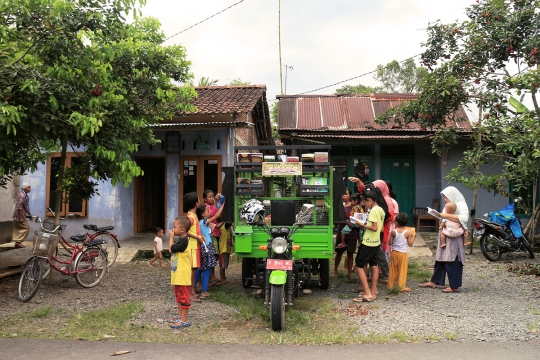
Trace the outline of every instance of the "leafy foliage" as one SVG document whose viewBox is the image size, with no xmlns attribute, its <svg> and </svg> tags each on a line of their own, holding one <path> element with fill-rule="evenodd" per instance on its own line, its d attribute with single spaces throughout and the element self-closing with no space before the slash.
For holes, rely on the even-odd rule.
<svg viewBox="0 0 540 360">
<path fill-rule="evenodd" d="M 51 153 L 61 151 L 61 139 L 67 137 L 69 144 L 83 159 L 67 172 L 64 181 L 65 189 L 83 198 L 90 198 L 95 192 L 96 181 L 110 179 L 114 185 L 120 182 L 127 186 L 134 177 L 143 173 L 131 157 L 141 143 L 156 143 L 151 126 L 171 116 L 177 111 L 194 110 L 189 102 L 196 93 L 190 85 L 176 86 L 172 81 L 188 85 L 192 77 L 184 48 L 178 45 L 162 46 L 165 38 L 156 19 L 142 18 L 136 5 L 145 1 L 129 0 L 5 0 L 0 3 L 0 125 L 0 183 L 5 185 L 13 173 L 36 170 L 38 163 L 44 162 Z M 124 19 L 129 14 L 133 14 L 134 19 L 130 24 Z"/>
<path fill-rule="evenodd" d="M 374 78 L 382 84 L 381 89 L 386 92 L 395 93 L 413 93 L 418 92 L 427 72 L 423 67 L 417 67 L 413 59 L 409 59 L 401 63 L 395 60 L 394 60 L 386 65 L 377 65 L 377 72 L 374 77 Z"/>
<path fill-rule="evenodd" d="M 250 82 L 244 81 L 239 78 L 232 80 L 226 85 L 231 86 L 243 86 L 251 84 Z"/>
<path fill-rule="evenodd" d="M 382 92 L 382 87 L 373 87 L 360 84 L 358 85 L 345 85 L 337 89 L 336 88 L 335 95 L 354 94 L 367 94 L 378 93 Z"/>
<path fill-rule="evenodd" d="M 515 190 L 537 184 L 540 173 L 540 153 L 537 148 L 540 131 L 540 113 L 536 97 L 540 83 L 538 51 L 540 41 L 540 0 L 479 0 L 465 10 L 469 20 L 459 23 L 443 24 L 439 22 L 428 24 L 426 50 L 422 55 L 422 63 L 428 71 L 417 100 L 410 101 L 384 114 L 378 121 L 384 122 L 393 117 L 403 124 L 415 121 L 428 130 L 444 128 L 448 120 L 456 120 L 455 115 L 460 105 L 474 103 L 480 108 L 478 127 L 472 137 L 472 145 L 465 153 L 457 168 L 446 174 L 449 180 L 462 183 L 471 189 L 482 188 L 508 196 L 508 184 L 513 183 Z M 483 166 L 489 162 L 501 162 L 504 166 L 503 174 L 489 175 Z M 452 141 L 447 142 L 440 133 L 433 137 L 434 152 L 439 153 L 446 146 L 452 145 Z M 527 109 L 521 102 L 511 98 L 513 94 L 525 95 L 531 99 L 534 106 L 533 110 Z M 444 146 L 438 148 L 441 139 Z"/>
<path fill-rule="evenodd" d="M 219 79 L 211 79 L 208 77 L 201 77 L 197 86 L 200 87 L 210 86 L 217 85 L 217 84 L 219 81 Z"/>
</svg>

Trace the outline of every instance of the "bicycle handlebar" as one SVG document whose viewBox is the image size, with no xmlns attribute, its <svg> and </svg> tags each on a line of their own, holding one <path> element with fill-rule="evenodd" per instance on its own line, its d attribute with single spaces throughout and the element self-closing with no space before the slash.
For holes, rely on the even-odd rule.
<svg viewBox="0 0 540 360">
<path fill-rule="evenodd" d="M 29 218 L 35 218 L 35 222 L 40 224 L 42 231 L 49 233 L 55 233 L 61 228 L 61 224 L 57 225 L 54 229 L 50 230 L 44 228 L 43 225 L 43 221 L 37 216 L 29 216 Z"/>
<path fill-rule="evenodd" d="M 64 220 L 69 217 L 74 218 L 78 217 L 80 215 L 76 214 L 69 214 L 65 217 L 59 217 L 60 220 Z M 53 216 L 55 216 L 55 212 L 51 209 L 53 208 L 48 207 L 47 210 L 48 212 L 52 213 Z"/>
</svg>

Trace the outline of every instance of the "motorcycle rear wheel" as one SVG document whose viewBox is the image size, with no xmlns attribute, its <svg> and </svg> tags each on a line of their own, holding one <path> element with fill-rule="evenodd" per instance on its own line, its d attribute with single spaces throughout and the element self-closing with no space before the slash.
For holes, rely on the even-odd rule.
<svg viewBox="0 0 540 360">
<path fill-rule="evenodd" d="M 496 262 L 497 261 L 501 258 L 502 252 L 500 248 L 494 243 L 490 240 L 489 235 L 490 234 L 484 234 L 480 240 L 480 246 L 482 253 L 486 259 L 487 259 L 492 262 Z"/>
<path fill-rule="evenodd" d="M 284 285 L 279 285 L 271 284 L 271 298 L 270 307 L 271 327 L 273 331 L 280 331 L 284 329 L 285 311 L 284 289 Z"/>
</svg>

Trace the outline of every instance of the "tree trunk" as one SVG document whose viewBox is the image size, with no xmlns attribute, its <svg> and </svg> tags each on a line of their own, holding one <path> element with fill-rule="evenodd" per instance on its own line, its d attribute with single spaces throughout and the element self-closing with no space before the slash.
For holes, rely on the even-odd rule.
<svg viewBox="0 0 540 360">
<path fill-rule="evenodd" d="M 54 223 L 55 229 L 60 223 L 60 214 L 62 205 L 63 197 L 63 184 L 62 186 L 64 176 L 67 146 L 68 135 L 63 133 L 61 141 L 61 153 L 57 184 L 55 210 L 54 208 L 55 216 Z M 49 284 L 54 284 L 60 282 L 60 273 L 56 271 L 51 271 L 49 277 Z M 54 247 L 55 249 L 58 245 L 58 239 Z"/>
<path fill-rule="evenodd" d="M 478 184 L 473 192 L 473 199 L 471 213 L 471 228 L 469 233 L 470 247 L 470 254 L 474 253 L 473 252 L 474 238 L 473 234 L 474 230 L 474 226 L 473 226 L 475 219 L 476 205 L 478 190 Z M 481 102 L 479 107 L 478 130 L 477 148 L 481 148 L 482 144 L 481 139 L 481 133 L 482 113 L 482 105 Z M 475 177 L 478 178 L 478 174 L 480 169 L 480 165 L 477 161 L 476 168 L 476 172 Z"/>
<path fill-rule="evenodd" d="M 538 179 L 534 179 L 536 180 L 533 183 L 533 200 L 531 218 L 530 217 L 531 225 L 529 235 L 531 246 L 534 246 L 535 242 L 535 238 L 534 238 L 536 231 L 537 226 L 536 223 L 535 209 L 536 207 L 536 199 L 537 189 Z"/>
</svg>

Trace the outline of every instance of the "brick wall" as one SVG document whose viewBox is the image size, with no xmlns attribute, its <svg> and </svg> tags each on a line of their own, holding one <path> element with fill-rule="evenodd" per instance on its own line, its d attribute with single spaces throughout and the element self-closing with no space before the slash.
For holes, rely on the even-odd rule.
<svg viewBox="0 0 540 360">
<path fill-rule="evenodd" d="M 258 145 L 258 142 L 254 126 L 247 127 L 241 128 L 235 128 L 234 146 L 254 146 Z M 237 121 L 247 121 L 253 124 L 252 113 L 246 114 L 237 114 Z"/>
</svg>

